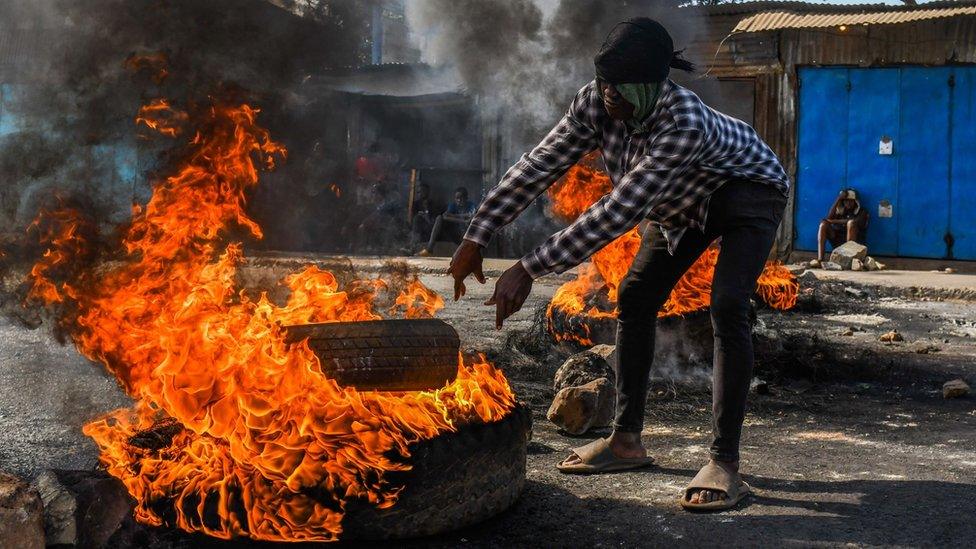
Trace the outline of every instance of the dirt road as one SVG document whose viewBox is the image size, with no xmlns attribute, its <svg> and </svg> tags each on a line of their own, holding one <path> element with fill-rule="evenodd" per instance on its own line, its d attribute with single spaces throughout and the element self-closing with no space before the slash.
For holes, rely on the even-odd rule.
<svg viewBox="0 0 976 549">
<path fill-rule="evenodd" d="M 545 304 L 559 282 L 539 280 L 527 306 L 496 333 L 492 309 L 480 305 L 490 294 L 490 286 L 471 285 L 466 300 L 449 304 L 439 316 L 457 326 L 466 347 L 484 350 L 507 372 L 521 398 L 532 406 L 536 420 L 528 463 L 528 488 L 512 510 L 476 527 L 436 538 L 412 541 L 407 546 L 535 547 L 721 545 L 725 546 L 968 545 L 976 538 L 976 409 L 975 399 L 942 400 L 941 382 L 959 376 L 976 383 L 976 307 L 964 302 L 918 301 L 848 293 L 841 287 L 823 289 L 818 306 L 791 313 L 760 312 L 760 320 L 786 337 L 803 339 L 792 366 L 773 378 L 769 395 L 752 395 L 743 442 L 743 471 L 757 493 L 734 511 L 703 516 L 680 511 L 675 498 L 705 460 L 710 428 L 710 397 L 706 387 L 662 382 L 653 387 L 643 436 L 659 466 L 643 471 L 591 477 L 563 476 L 553 467 L 570 449 L 606 432 L 575 439 L 560 434 L 543 416 L 551 398 L 551 375 L 561 356 L 537 359 L 512 351 L 509 333 L 532 330 L 535 310 Z M 40 331 L 32 332 L 0 319 L 0 468 L 28 477 L 48 467 L 83 468 L 95 465 L 95 448 L 79 431 L 89 417 L 125 404 L 126 398 L 107 375 L 68 347 L 59 347 Z M 877 342 L 877 335 L 895 326 L 907 337 L 905 343 L 888 346 Z M 425 274 L 423 281 L 444 295 L 450 294 L 450 278 Z M 206 541 L 192 537 L 192 546 Z"/>
</svg>

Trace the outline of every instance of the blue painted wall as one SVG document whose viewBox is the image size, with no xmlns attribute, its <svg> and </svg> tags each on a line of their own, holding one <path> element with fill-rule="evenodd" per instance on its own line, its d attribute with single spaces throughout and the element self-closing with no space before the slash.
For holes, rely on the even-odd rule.
<svg viewBox="0 0 976 549">
<path fill-rule="evenodd" d="M 896 68 L 800 68 L 798 165 L 795 221 L 797 250 L 815 250 L 817 228 L 841 188 L 852 187 L 858 191 L 871 216 L 867 239 L 870 254 L 914 257 L 976 259 L 976 152 L 976 67 Z M 879 155 L 879 143 L 884 136 L 893 140 L 893 155 Z M 881 218 L 879 208 L 883 201 L 892 205 L 892 217 Z"/>
</svg>

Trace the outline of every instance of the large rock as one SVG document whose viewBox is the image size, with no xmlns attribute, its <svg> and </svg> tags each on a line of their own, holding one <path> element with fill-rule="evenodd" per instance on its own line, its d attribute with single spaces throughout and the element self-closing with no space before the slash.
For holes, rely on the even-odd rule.
<svg viewBox="0 0 976 549">
<path fill-rule="evenodd" d="M 49 544 L 64 544 L 85 547 L 105 547 L 111 538 L 119 529 L 124 519 L 131 515 L 135 502 L 129 495 L 120 481 L 102 471 L 73 471 L 53 470 L 42 473 L 35 479 L 33 484 L 44 503 L 44 527 Z"/>
<path fill-rule="evenodd" d="M 592 347 L 588 351 L 603 357 L 612 371 L 616 366 L 616 360 L 617 356 L 616 349 L 616 345 L 608 344 L 600 344 Z"/>
<path fill-rule="evenodd" d="M 607 427 L 614 417 L 615 391 L 613 384 L 606 378 L 599 378 L 581 386 L 564 388 L 558 392 L 547 413 L 547 418 L 565 432 L 576 435 L 583 434 L 592 428 Z"/>
<path fill-rule="evenodd" d="M 0 547 L 22 549 L 43 549 L 45 545 L 42 502 L 37 492 L 25 482 L 14 476 L 0 471 Z"/>
<path fill-rule="evenodd" d="M 867 247 L 854 241 L 849 241 L 831 251 L 830 262 L 838 264 L 844 269 L 851 269 L 853 260 L 856 259 L 863 264 L 863 262 L 867 256 Z"/>
<path fill-rule="evenodd" d="M 615 378 L 614 372 L 605 358 L 596 352 L 584 351 L 569 357 L 558 369 L 554 377 L 554 390 L 559 391 L 568 387 L 576 387 L 601 378 L 606 378 L 612 382 Z"/>
<path fill-rule="evenodd" d="M 75 519 L 77 503 L 73 494 L 63 486 L 55 474 L 51 471 L 45 471 L 35 478 L 33 485 L 39 493 L 44 504 L 44 529 L 49 544 L 54 545 L 64 544 L 73 545 L 77 540 L 77 525 Z"/>
<path fill-rule="evenodd" d="M 946 382 L 943 386 L 943 395 L 945 399 L 960 398 L 967 396 L 970 392 L 970 388 L 966 382 L 961 379 L 955 379 Z"/>
</svg>

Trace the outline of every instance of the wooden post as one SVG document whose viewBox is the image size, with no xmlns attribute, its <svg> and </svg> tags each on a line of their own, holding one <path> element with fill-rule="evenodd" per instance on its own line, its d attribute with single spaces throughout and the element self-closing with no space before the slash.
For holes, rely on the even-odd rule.
<svg viewBox="0 0 976 549">
<path fill-rule="evenodd" d="M 408 216 L 407 220 L 408 224 L 412 223 L 414 215 L 413 207 L 416 189 L 417 171 L 416 169 L 410 169 L 409 189 L 408 208 L 407 207 Z"/>
</svg>

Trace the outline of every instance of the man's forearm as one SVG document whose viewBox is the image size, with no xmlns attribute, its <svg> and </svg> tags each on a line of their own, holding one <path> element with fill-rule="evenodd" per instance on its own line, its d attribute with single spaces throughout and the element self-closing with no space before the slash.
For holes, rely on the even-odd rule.
<svg viewBox="0 0 976 549">
<path fill-rule="evenodd" d="M 681 175 L 696 158 L 702 143 L 698 129 L 681 129 L 663 135 L 648 154 L 606 195 L 593 204 L 568 227 L 552 236 L 534 251 L 523 258 L 522 264 L 534 279 L 550 272 L 560 273 L 578 264 L 637 224 L 641 219 L 648 218 L 658 222 L 680 216 L 685 204 L 700 203 L 708 193 L 707 187 L 677 186 L 669 185 L 672 179 Z"/>
<path fill-rule="evenodd" d="M 520 213 L 561 175 L 565 170 L 556 171 L 535 166 L 526 154 L 510 168 L 496 187 L 490 191 L 477 211 L 470 220 L 470 225 L 465 235 L 465 239 L 471 240 L 483 246 L 487 245 L 497 231 L 515 219 Z"/>
<path fill-rule="evenodd" d="M 511 222 L 533 201 L 559 178 L 585 154 L 596 147 L 596 131 L 581 120 L 585 113 L 584 96 L 579 94 L 572 108 L 532 151 L 524 155 L 506 172 L 497 186 L 489 192 L 475 214 L 465 235 L 466 239 L 485 246 L 499 229 Z"/>
<path fill-rule="evenodd" d="M 613 195 L 606 195 L 593 205 L 568 227 L 551 236 L 541 245 L 521 259 L 522 266 L 534 279 L 553 272 L 561 273 L 577 265 L 636 225 L 647 213 L 648 207 L 636 207 L 621 205 Z"/>
</svg>

